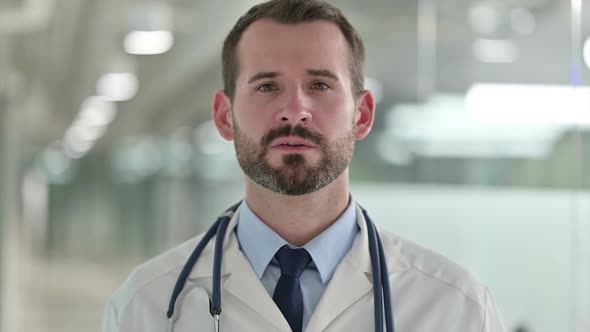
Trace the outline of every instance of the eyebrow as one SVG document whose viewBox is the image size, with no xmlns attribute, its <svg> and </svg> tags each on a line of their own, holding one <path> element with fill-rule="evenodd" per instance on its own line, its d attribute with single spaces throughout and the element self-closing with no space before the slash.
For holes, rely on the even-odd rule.
<svg viewBox="0 0 590 332">
<path fill-rule="evenodd" d="M 258 80 L 272 78 L 274 78 L 280 75 L 280 73 L 276 72 L 260 72 L 251 77 L 248 81 L 248 83 L 252 83 Z"/>
<path fill-rule="evenodd" d="M 306 72 L 307 74 L 312 76 L 327 77 L 332 79 L 338 81 L 338 76 L 329 70 L 323 69 L 307 69 Z M 259 80 L 264 79 L 274 78 L 282 74 L 278 72 L 259 72 L 251 77 L 248 81 L 248 83 L 252 83 Z"/>
<path fill-rule="evenodd" d="M 313 69 L 309 69 L 306 71 L 309 75 L 314 76 L 328 77 L 336 81 L 338 81 L 339 80 L 337 75 L 333 73 L 329 70 L 323 69 L 317 70 Z"/>
</svg>

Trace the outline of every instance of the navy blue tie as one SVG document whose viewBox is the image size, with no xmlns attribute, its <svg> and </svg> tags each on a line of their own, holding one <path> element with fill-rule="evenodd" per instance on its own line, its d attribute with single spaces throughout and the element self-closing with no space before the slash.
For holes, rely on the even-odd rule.
<svg viewBox="0 0 590 332">
<path fill-rule="evenodd" d="M 303 308 L 303 298 L 299 278 L 306 267 L 311 261 L 309 253 L 304 249 L 290 249 L 285 245 L 274 255 L 280 265 L 281 275 L 274 290 L 273 299 L 274 301 L 288 322 L 293 332 L 302 332 Z"/>
</svg>

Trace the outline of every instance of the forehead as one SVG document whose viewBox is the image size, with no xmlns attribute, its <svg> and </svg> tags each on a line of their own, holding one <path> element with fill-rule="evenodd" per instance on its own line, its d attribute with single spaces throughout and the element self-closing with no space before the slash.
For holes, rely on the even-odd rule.
<svg viewBox="0 0 590 332">
<path fill-rule="evenodd" d="M 237 47 L 240 72 L 239 78 L 260 71 L 281 71 L 298 70 L 302 72 L 307 69 L 328 69 L 343 77 L 348 77 L 349 49 L 347 41 L 337 25 L 327 21 L 316 21 L 293 24 L 282 24 L 269 19 L 262 19 L 251 24 L 243 33 Z"/>
</svg>

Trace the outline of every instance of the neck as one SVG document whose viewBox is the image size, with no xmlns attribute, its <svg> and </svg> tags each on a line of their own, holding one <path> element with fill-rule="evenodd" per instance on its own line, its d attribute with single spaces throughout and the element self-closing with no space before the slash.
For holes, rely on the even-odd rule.
<svg viewBox="0 0 590 332">
<path fill-rule="evenodd" d="M 250 179 L 246 177 L 246 201 L 254 213 L 274 231 L 289 243 L 296 246 L 302 246 L 318 235 L 335 222 L 348 206 L 349 200 L 348 170 L 345 170 L 335 181 L 320 190 L 304 195 L 290 196 L 273 192 L 255 183 Z"/>
</svg>

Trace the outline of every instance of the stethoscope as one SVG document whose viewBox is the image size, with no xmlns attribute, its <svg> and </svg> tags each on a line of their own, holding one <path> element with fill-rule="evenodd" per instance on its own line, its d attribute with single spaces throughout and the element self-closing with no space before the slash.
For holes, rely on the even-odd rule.
<svg viewBox="0 0 590 332">
<path fill-rule="evenodd" d="M 241 202 L 241 201 L 226 210 L 216 221 L 205 234 L 192 253 L 185 264 L 176 282 L 170 301 L 167 313 L 168 321 L 168 332 L 172 332 L 176 318 L 174 312 L 177 299 L 182 291 L 191 271 L 195 265 L 203 250 L 215 235 L 215 241 L 212 286 L 212 295 L 209 300 L 210 312 L 214 319 L 214 331 L 219 332 L 219 322 L 222 311 L 221 300 L 221 269 L 223 240 L 229 223 Z M 383 332 L 383 312 L 385 315 L 386 331 L 395 332 L 390 288 L 386 262 L 381 239 L 374 224 L 368 215 L 365 209 L 361 207 L 366 223 L 368 233 L 369 247 L 373 276 L 374 307 L 375 331 Z"/>
</svg>

